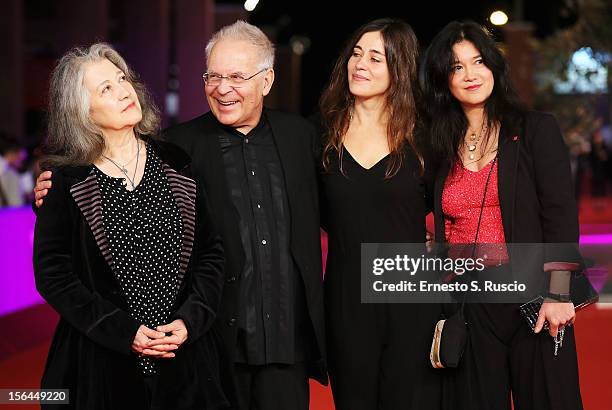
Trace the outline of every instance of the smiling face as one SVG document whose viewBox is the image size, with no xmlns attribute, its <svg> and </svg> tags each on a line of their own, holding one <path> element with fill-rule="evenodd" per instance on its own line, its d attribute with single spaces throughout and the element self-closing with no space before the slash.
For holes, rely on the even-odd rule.
<svg viewBox="0 0 612 410">
<path fill-rule="evenodd" d="M 274 73 L 271 68 L 238 85 L 231 85 L 227 79 L 222 79 L 220 84 L 216 85 L 205 84 L 205 90 L 209 106 L 218 121 L 225 125 L 233 127 L 245 135 L 258 124 L 263 108 L 264 97 L 269 93 L 274 79 Z M 210 53 L 208 60 L 208 72 L 224 76 L 230 76 L 234 74 L 247 78 L 261 70 L 260 54 L 256 46 L 246 41 L 225 39 L 216 43 Z"/>
<path fill-rule="evenodd" d="M 451 69 L 451 73 L 449 77 L 449 86 L 451 93 L 460 103 L 464 108 L 479 107 L 483 107 L 493 90 L 494 84 L 493 73 L 484 63 L 479 51 L 470 41 L 465 40 L 453 45 L 453 52 L 455 61 Z"/>
<path fill-rule="evenodd" d="M 390 74 L 388 69 L 383 38 L 380 31 L 364 33 L 355 46 L 347 65 L 349 87 L 350 91 L 355 97 L 360 98 L 367 99 L 375 97 L 384 97 L 390 85 Z"/>
<path fill-rule="evenodd" d="M 142 119 L 141 107 L 136 93 L 132 85 L 121 70 L 107 59 L 103 59 L 85 64 L 83 82 L 90 95 L 90 106 L 89 110 L 91 119 L 102 131 L 105 135 L 135 127 Z"/>
</svg>

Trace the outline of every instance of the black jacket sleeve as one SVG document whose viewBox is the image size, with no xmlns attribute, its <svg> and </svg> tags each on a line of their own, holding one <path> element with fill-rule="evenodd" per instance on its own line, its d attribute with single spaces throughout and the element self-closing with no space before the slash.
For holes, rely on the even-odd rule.
<svg viewBox="0 0 612 410">
<path fill-rule="evenodd" d="M 533 160 L 534 174 L 534 180 L 540 205 L 540 218 L 544 243 L 548 244 L 545 248 L 545 262 L 579 262 L 580 258 L 574 246 L 561 244 L 577 244 L 579 239 L 578 211 L 574 194 L 567 146 L 564 143 L 560 129 L 554 117 L 548 114 L 542 114 L 534 126 L 535 132 L 531 139 L 531 152 Z"/>
<path fill-rule="evenodd" d="M 216 230 L 210 215 L 209 207 L 202 187 L 198 185 L 196 201 L 196 229 L 192 262 L 191 277 L 187 286 L 190 286 L 186 300 L 175 313 L 174 318 L 180 318 L 184 321 L 188 331 L 188 343 L 195 341 L 207 332 L 213 324 L 219 309 L 224 277 L 224 254 L 221 239 Z"/>
<path fill-rule="evenodd" d="M 311 147 L 316 169 L 320 216 L 320 225 L 323 230 L 327 232 L 329 226 L 325 203 L 325 194 L 322 180 L 322 176 L 325 172 L 323 165 L 323 156 L 325 132 L 322 116 L 318 111 L 307 118 L 312 127 Z"/>
<path fill-rule="evenodd" d="M 36 286 L 41 295 L 60 315 L 62 319 L 66 321 L 95 342 L 110 349 L 127 354 L 131 353 L 131 345 L 140 323 L 134 319 L 126 312 L 83 284 L 79 276 L 81 272 L 74 272 L 73 263 L 74 222 L 71 217 L 70 208 L 72 199 L 64 177 L 60 171 L 54 170 L 52 180 L 53 188 L 48 191 L 44 205 L 38 211 L 35 228 L 33 261 Z"/>
</svg>

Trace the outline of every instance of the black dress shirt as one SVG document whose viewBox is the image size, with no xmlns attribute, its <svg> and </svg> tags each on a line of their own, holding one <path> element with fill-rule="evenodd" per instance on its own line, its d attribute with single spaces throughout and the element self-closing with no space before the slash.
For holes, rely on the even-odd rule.
<svg viewBox="0 0 612 410">
<path fill-rule="evenodd" d="M 224 127 L 225 132 L 219 137 L 230 196 L 238 212 L 241 239 L 245 253 L 245 261 L 241 280 L 236 361 L 253 365 L 276 363 L 292 364 L 304 359 L 302 329 L 304 323 L 305 304 L 303 284 L 292 259 L 289 246 L 290 232 L 290 216 L 283 172 L 271 129 L 263 115 L 258 126 L 245 135 L 229 127 Z"/>
</svg>

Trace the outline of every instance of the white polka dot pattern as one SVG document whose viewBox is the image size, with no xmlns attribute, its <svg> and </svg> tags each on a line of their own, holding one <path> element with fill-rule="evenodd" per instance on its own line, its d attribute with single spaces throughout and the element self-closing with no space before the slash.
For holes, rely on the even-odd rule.
<svg viewBox="0 0 612 410">
<path fill-rule="evenodd" d="M 111 177 L 94 167 L 102 199 L 102 222 L 112 257 L 113 271 L 127 300 L 131 315 L 145 325 L 151 328 L 167 323 L 180 286 L 179 274 L 182 232 L 183 228 L 181 214 L 173 196 L 159 157 L 147 146 L 147 157 L 143 179 L 133 192 L 126 189 L 124 179 Z M 154 360 L 146 357 L 141 357 L 139 361 L 143 374 L 154 374 L 156 369 Z"/>
</svg>

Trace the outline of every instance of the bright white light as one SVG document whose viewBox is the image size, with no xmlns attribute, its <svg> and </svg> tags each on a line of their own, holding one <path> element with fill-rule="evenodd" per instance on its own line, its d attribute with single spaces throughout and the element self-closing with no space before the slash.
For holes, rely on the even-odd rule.
<svg viewBox="0 0 612 410">
<path fill-rule="evenodd" d="M 554 85 L 554 89 L 558 94 L 577 93 L 606 93 L 608 90 L 607 84 L 608 72 L 605 62 L 610 60 L 612 56 L 608 55 L 604 55 L 600 59 L 605 61 L 599 61 L 594 58 L 592 49 L 587 46 L 576 51 L 573 55 L 567 67 L 566 78 L 564 81 L 556 81 Z"/>
<path fill-rule="evenodd" d="M 495 25 L 503 25 L 507 23 L 508 21 L 508 16 L 502 11 L 497 10 L 499 11 L 494 11 L 490 16 L 490 22 Z"/>
<path fill-rule="evenodd" d="M 249 11 L 249 12 L 254 10 L 257 5 L 259 1 L 260 0 L 246 0 L 244 4 L 244 6 L 245 10 Z"/>
</svg>

